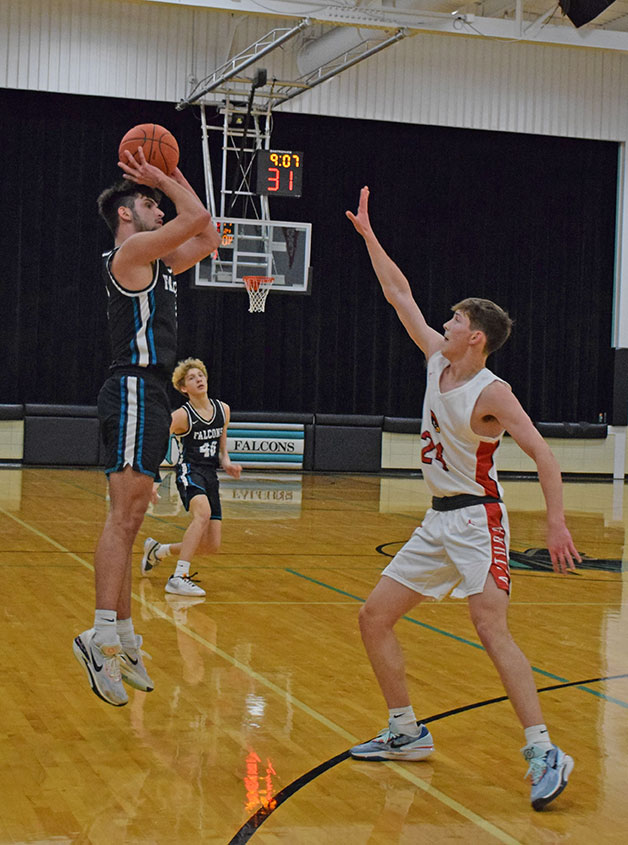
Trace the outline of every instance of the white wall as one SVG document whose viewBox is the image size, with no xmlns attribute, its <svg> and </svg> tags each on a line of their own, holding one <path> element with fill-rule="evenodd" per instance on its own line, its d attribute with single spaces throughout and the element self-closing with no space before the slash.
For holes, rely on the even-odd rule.
<svg viewBox="0 0 628 845">
<path fill-rule="evenodd" d="M 410 37 L 285 105 L 289 111 L 483 129 L 624 141 L 628 133 L 628 53 L 515 42 L 428 33 Z M 202 8 L 119 0 L 0 0 L 0 87 L 169 101 L 176 102 L 189 92 L 188 78 L 206 76 L 231 55 L 277 26 L 290 28 L 295 19 L 231 14 Z M 299 37 L 258 62 L 281 80 L 296 76 L 295 51 Z"/>
</svg>

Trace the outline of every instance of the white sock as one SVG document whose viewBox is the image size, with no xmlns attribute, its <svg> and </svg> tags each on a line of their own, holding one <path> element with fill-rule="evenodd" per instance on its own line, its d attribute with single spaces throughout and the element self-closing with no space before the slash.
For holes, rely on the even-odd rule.
<svg viewBox="0 0 628 845">
<path fill-rule="evenodd" d="M 412 706 L 410 705 L 403 707 L 389 709 L 389 729 L 396 734 L 403 734 L 411 736 L 419 736 L 420 730 Z"/>
<path fill-rule="evenodd" d="M 525 737 L 527 745 L 533 745 L 546 751 L 550 750 L 552 746 L 548 731 L 545 724 L 539 724 L 524 729 Z"/>
<path fill-rule="evenodd" d="M 121 645 L 125 648 L 137 648 L 136 643 L 137 641 L 132 620 L 130 617 L 122 620 L 117 620 L 116 625 L 117 634 L 119 635 Z"/>
<path fill-rule="evenodd" d="M 178 560 L 174 574 L 174 577 L 181 577 L 189 574 L 190 562 L 183 560 Z"/>
<path fill-rule="evenodd" d="M 160 544 L 156 550 L 155 555 L 159 561 L 171 554 L 170 550 L 171 544 Z"/>
<path fill-rule="evenodd" d="M 103 609 L 96 609 L 94 618 L 95 638 L 96 645 L 114 645 L 119 643 L 116 627 L 117 616 L 117 612 L 113 610 Z"/>
</svg>

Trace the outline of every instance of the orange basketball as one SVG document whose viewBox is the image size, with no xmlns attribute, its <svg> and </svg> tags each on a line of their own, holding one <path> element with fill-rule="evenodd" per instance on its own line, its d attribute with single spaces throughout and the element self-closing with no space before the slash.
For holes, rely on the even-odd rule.
<svg viewBox="0 0 628 845">
<path fill-rule="evenodd" d="M 122 156 L 126 150 L 134 156 L 140 146 L 143 147 L 144 154 L 147 162 L 163 171 L 166 175 L 170 175 L 178 165 L 179 157 L 179 148 L 176 140 L 172 134 L 162 126 L 157 124 L 142 124 L 134 127 L 127 132 L 122 139 L 119 146 L 119 160 L 126 163 L 126 156 Z"/>
</svg>

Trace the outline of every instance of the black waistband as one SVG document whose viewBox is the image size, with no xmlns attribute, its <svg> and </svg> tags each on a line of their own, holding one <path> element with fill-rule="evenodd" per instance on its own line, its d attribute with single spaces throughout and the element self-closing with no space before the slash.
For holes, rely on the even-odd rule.
<svg viewBox="0 0 628 845">
<path fill-rule="evenodd" d="M 111 367 L 109 371 L 109 376 L 119 377 L 120 376 L 135 376 L 146 379 L 163 387 L 166 387 L 168 383 L 168 374 L 163 368 L 151 366 L 147 367 L 143 367 L 130 365 L 126 366 L 122 365 L 117 367 Z"/>
<path fill-rule="evenodd" d="M 468 494 L 460 494 L 458 495 L 442 497 L 432 497 L 432 508 L 437 511 L 449 511 L 459 509 L 473 505 L 491 503 L 498 503 L 502 501 L 501 498 L 486 496 L 479 496 Z"/>
</svg>

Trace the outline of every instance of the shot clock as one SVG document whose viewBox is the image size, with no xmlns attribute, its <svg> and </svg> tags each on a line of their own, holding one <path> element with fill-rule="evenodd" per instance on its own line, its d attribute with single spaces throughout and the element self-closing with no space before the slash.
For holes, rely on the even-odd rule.
<svg viewBox="0 0 628 845">
<path fill-rule="evenodd" d="M 300 152 L 288 151 L 258 150 L 256 157 L 257 168 L 256 193 L 260 195 L 291 197 L 300 198 L 302 193 L 303 154 Z"/>
</svg>

